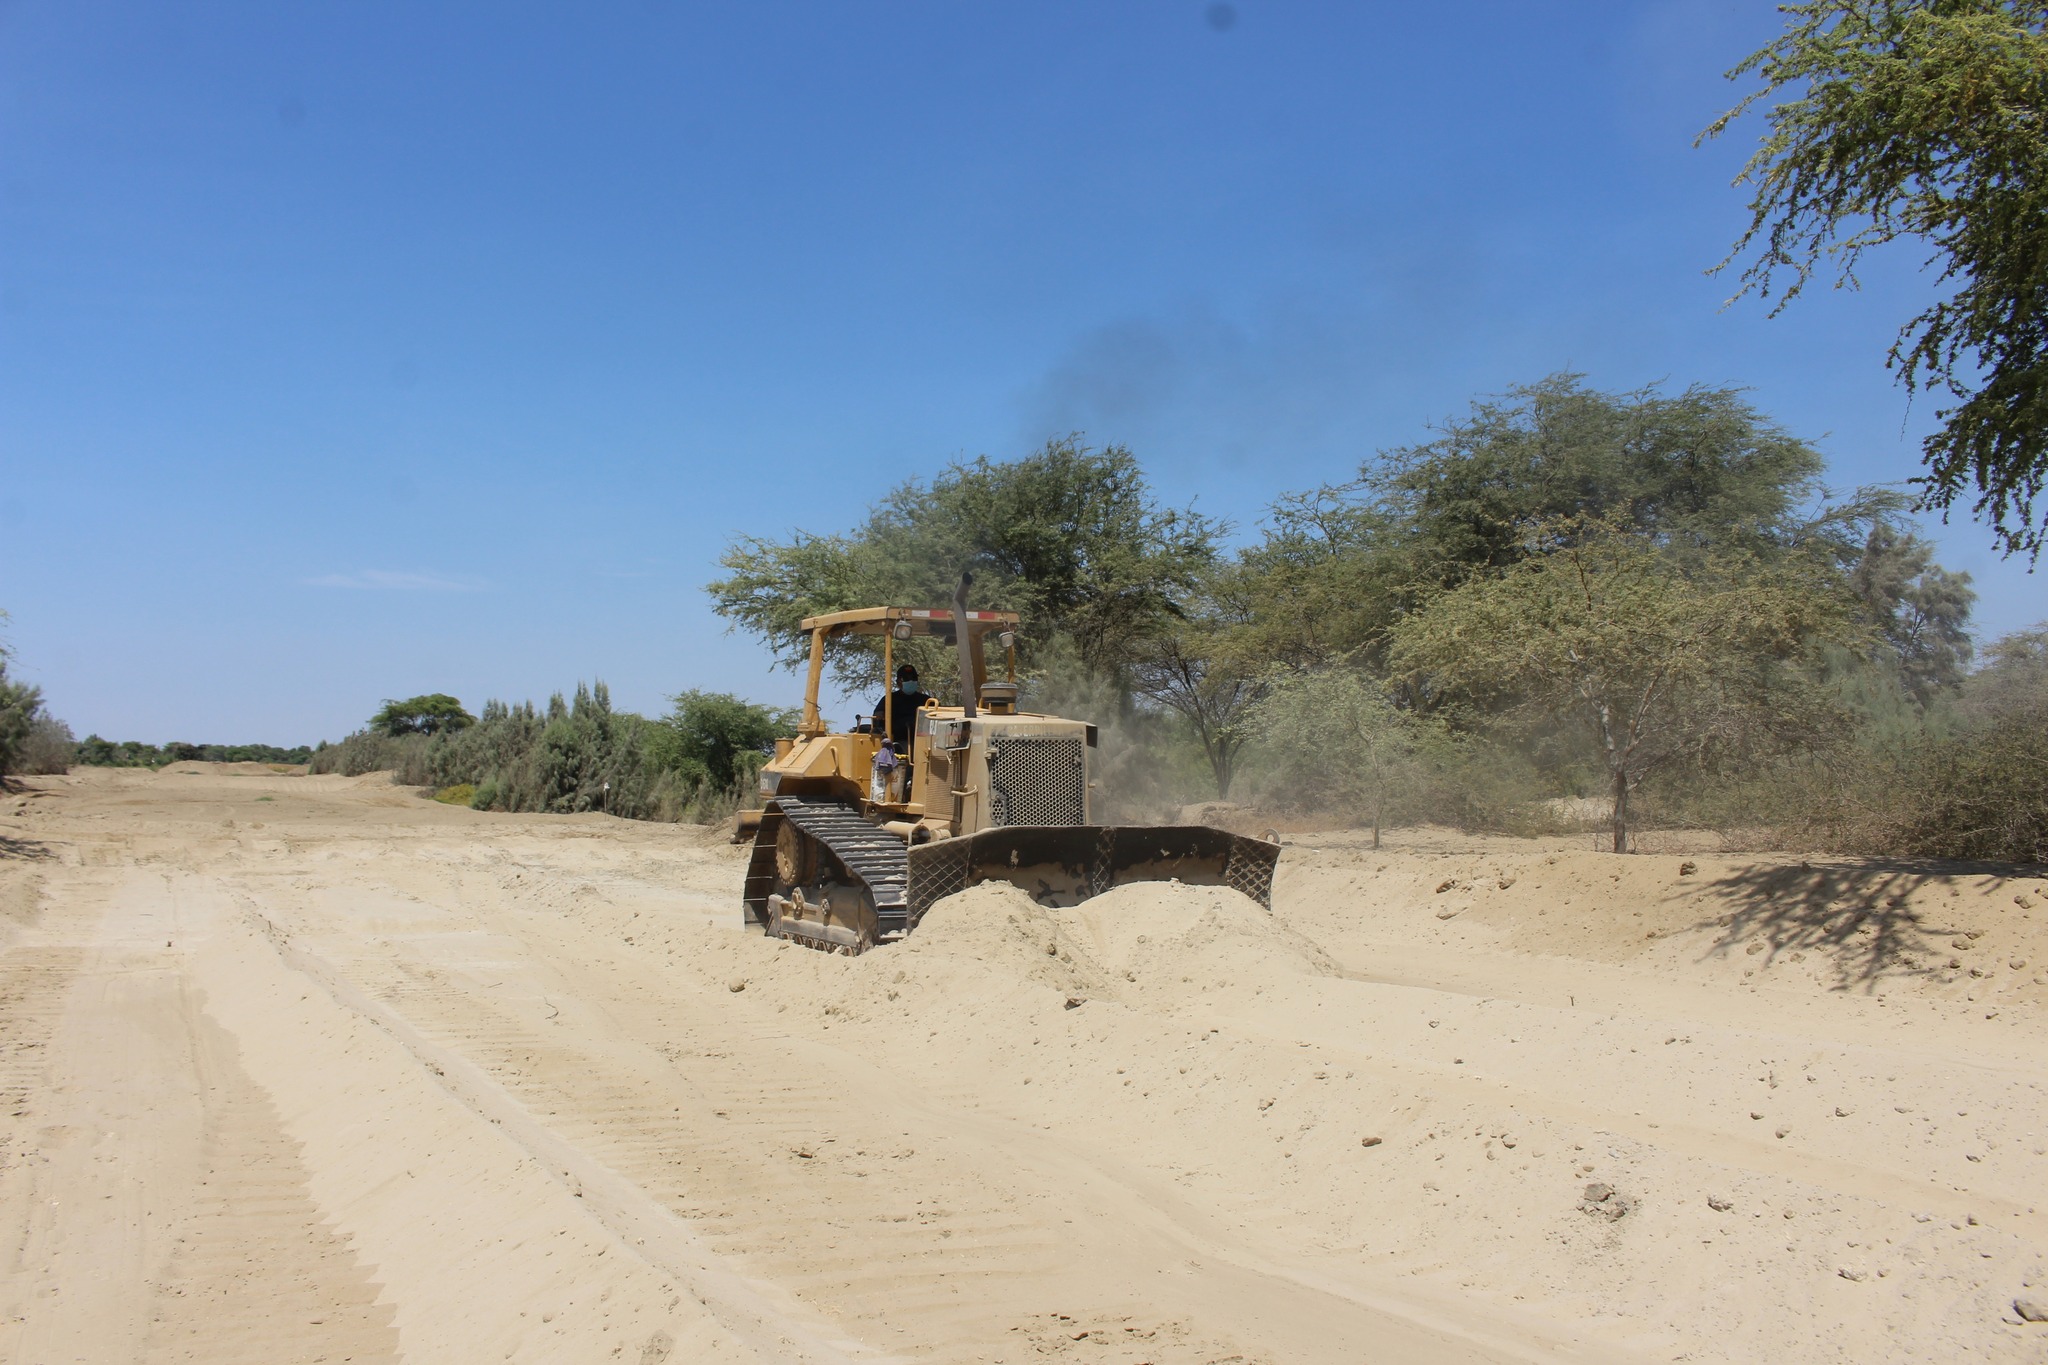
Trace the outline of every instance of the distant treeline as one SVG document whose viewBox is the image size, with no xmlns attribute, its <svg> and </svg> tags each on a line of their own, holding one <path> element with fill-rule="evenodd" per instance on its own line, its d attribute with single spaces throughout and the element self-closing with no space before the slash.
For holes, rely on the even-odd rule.
<svg viewBox="0 0 2048 1365">
<path fill-rule="evenodd" d="M 71 758 L 72 763 L 82 766 L 156 768 L 182 761 L 227 762 L 251 762 L 298 765 L 309 764 L 317 750 L 304 745 L 291 748 L 260 744 L 227 745 L 169 742 L 160 746 L 136 741 L 114 742 L 93 734 L 77 742 Z"/>
<path fill-rule="evenodd" d="M 544 707 L 491 700 L 473 717 L 451 695 L 434 694 L 386 703 L 366 728 L 314 752 L 310 772 L 354 776 L 388 769 L 400 783 L 431 789 L 443 799 L 481 810 L 565 813 L 597 811 L 629 818 L 705 822 L 721 819 L 751 800 L 757 771 L 777 736 L 794 731 L 795 714 L 722 694 L 689 691 L 676 696 L 671 714 L 655 719 L 613 708 L 607 686 L 601 682 L 576 687 L 572 700 L 555 693 Z"/>
</svg>

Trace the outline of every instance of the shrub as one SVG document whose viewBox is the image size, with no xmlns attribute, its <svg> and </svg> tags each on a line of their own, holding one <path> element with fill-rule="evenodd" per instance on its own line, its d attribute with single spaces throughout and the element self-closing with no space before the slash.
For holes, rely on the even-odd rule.
<svg viewBox="0 0 2048 1365">
<path fill-rule="evenodd" d="M 475 785 L 468 783 L 460 783 L 438 789 L 434 795 L 435 800 L 446 804 L 466 806 L 472 805 L 476 792 Z"/>
<path fill-rule="evenodd" d="M 38 713 L 31 721 L 21 746 L 17 769 L 20 773 L 36 775 L 61 774 L 67 772 L 74 762 L 77 747 L 69 725 L 44 713 Z"/>
<path fill-rule="evenodd" d="M 10 681 L 6 675 L 6 655 L 0 651 L 0 780 L 21 769 L 24 749 L 36 721 L 41 714 L 42 700 L 40 689 L 30 685 Z"/>
<path fill-rule="evenodd" d="M 419 785 L 428 785 L 423 764 L 428 736 L 414 735 L 397 738 L 366 730 L 358 731 L 314 754 L 308 765 L 309 773 L 357 776 L 380 771 L 393 771 L 395 781 Z"/>
<path fill-rule="evenodd" d="M 732 694 L 691 690 L 673 697 L 674 711 L 652 729 L 648 737 L 648 754 L 657 769 L 705 783 L 720 791 L 739 783 L 750 783 L 776 738 L 794 733 L 799 718 L 795 711 L 752 704 Z"/>
</svg>

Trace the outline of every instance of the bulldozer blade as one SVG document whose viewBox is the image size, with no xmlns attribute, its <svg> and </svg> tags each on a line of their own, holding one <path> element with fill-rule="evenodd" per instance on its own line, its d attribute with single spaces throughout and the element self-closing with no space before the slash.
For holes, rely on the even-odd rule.
<svg viewBox="0 0 2048 1365">
<path fill-rule="evenodd" d="M 1206 826 L 1008 826 L 908 849 L 908 927 L 914 928 L 925 911 L 939 899 L 988 880 L 1010 881 L 1047 906 L 1069 906 L 1127 883 L 1173 880 L 1188 884 L 1231 886 L 1270 910 L 1272 877 L 1280 849 L 1277 844 Z"/>
</svg>

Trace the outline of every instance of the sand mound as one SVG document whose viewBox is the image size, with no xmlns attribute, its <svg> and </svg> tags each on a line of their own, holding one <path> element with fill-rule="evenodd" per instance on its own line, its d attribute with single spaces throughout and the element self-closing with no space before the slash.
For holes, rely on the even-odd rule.
<svg viewBox="0 0 2048 1365">
<path fill-rule="evenodd" d="M 911 942 L 930 970 L 944 971 L 947 963 L 956 973 L 970 964 L 983 964 L 974 973 L 985 989 L 992 974 L 1001 984 L 1038 986 L 1059 992 L 1079 992 L 1095 996 L 1109 994 L 1110 976 L 1061 918 L 1064 913 L 1040 906 L 1023 889 L 991 881 L 940 901 L 927 912 Z"/>
<path fill-rule="evenodd" d="M 1071 909 L 1055 912 L 1062 927 L 1109 976 L 1138 984 L 1154 981 L 1219 989 L 1249 984 L 1258 987 L 1336 971 L 1333 963 L 1312 941 L 1275 920 L 1271 914 L 1241 894 L 1225 888 L 1169 882 L 1126 885 Z"/>
<path fill-rule="evenodd" d="M 206 775 L 257 776 L 302 775 L 307 771 L 306 765 L 276 764 L 249 761 L 239 762 L 212 762 L 188 760 L 167 765 L 158 771 L 163 775 L 198 776 Z"/>
<path fill-rule="evenodd" d="M 1265 988 L 1309 976 L 1334 974 L 1335 966 L 1315 944 L 1236 891 L 1171 882 L 1126 885 L 1075 907 L 1048 910 L 1017 887 L 989 882 L 935 904 L 912 939 L 922 954 L 962 965 L 970 961 L 1016 985 L 1030 985 L 1097 998 L 1121 998 L 1154 982 L 1184 994 L 1191 983 L 1206 991 Z"/>
</svg>

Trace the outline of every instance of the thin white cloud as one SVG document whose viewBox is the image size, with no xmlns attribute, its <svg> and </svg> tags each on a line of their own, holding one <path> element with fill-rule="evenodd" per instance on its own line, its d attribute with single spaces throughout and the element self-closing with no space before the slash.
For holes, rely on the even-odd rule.
<svg viewBox="0 0 2048 1365">
<path fill-rule="evenodd" d="M 482 580 L 444 576 L 435 574 L 366 569 L 351 573 L 331 573 L 304 580 L 308 586 L 350 589 L 457 592 L 477 591 L 484 587 Z"/>
</svg>

